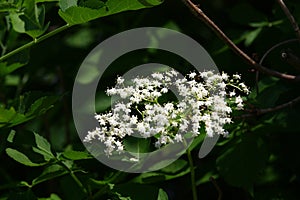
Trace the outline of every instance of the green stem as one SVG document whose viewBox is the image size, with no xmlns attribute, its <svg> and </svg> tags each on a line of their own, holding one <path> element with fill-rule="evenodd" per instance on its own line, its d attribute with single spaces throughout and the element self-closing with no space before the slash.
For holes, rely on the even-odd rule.
<svg viewBox="0 0 300 200">
<path fill-rule="evenodd" d="M 227 83 L 227 85 L 237 89 L 237 90 L 242 91 L 242 89 L 237 86 L 230 83 Z"/>
<path fill-rule="evenodd" d="M 3 41 L 0 41 L 0 45 L 2 49 L 1 56 L 3 56 L 6 52 L 6 46 L 1 42 Z"/>
<path fill-rule="evenodd" d="M 57 34 L 70 27 L 72 26 L 68 24 L 65 25 L 54 30 L 38 38 L 36 38 L 32 41 L 12 51 L 6 54 L 1 57 L 0 58 L 0 62 L 1 62 L 10 57 L 30 47 L 36 44 L 41 42 L 46 39 Z"/>
<path fill-rule="evenodd" d="M 122 171 L 117 171 L 113 176 L 112 174 L 112 178 L 111 176 L 107 181 L 108 183 L 112 183 L 116 182 L 116 181 L 120 176 L 124 174 Z"/>
<path fill-rule="evenodd" d="M 75 181 L 85 194 L 89 194 L 88 193 L 86 189 L 81 182 L 74 173 L 73 171 L 70 171 L 70 174 L 74 181 Z"/>
<path fill-rule="evenodd" d="M 189 164 L 190 167 L 191 181 L 192 188 L 193 200 L 198 200 L 197 196 L 197 192 L 195 178 L 195 173 L 193 161 L 192 157 L 191 152 L 189 149 L 189 148 L 186 150 Z"/>
<path fill-rule="evenodd" d="M 87 190 L 81 182 L 70 168 L 62 161 L 55 157 L 56 161 L 68 171 L 70 175 L 77 184 L 85 194 L 88 194 L 88 191 Z"/>
<path fill-rule="evenodd" d="M 107 185 L 104 185 L 101 189 L 96 192 L 90 199 L 94 200 L 95 199 L 100 199 L 101 196 L 106 193 L 109 192 L 108 187 L 107 189 Z M 113 183 L 123 174 L 125 174 L 121 171 L 117 171 L 114 175 L 107 180 L 104 181 L 108 184 Z"/>
</svg>

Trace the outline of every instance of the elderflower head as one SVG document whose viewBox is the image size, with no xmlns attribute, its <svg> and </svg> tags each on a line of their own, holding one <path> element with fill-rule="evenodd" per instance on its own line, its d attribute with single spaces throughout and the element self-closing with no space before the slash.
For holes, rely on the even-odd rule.
<svg viewBox="0 0 300 200">
<path fill-rule="evenodd" d="M 83 142 L 91 142 L 96 139 L 100 141 L 106 146 L 104 151 L 108 157 L 115 152 L 120 153 L 126 149 L 123 142 L 124 138 L 136 133 L 139 137 L 144 138 L 155 136 L 155 141 L 153 145 L 158 148 L 171 143 L 178 143 L 185 141 L 185 134 L 191 132 L 194 137 L 199 136 L 201 127 L 205 130 L 206 134 L 211 137 L 216 134 L 221 135 L 226 135 L 227 131 L 223 128 L 225 124 L 231 123 L 231 119 L 230 114 L 233 109 L 243 109 L 243 100 L 240 96 L 236 96 L 236 89 L 247 94 L 249 91 L 245 84 L 239 82 L 240 76 L 234 74 L 232 80 L 226 73 L 218 74 L 211 71 L 200 72 L 200 77 L 205 81 L 199 82 L 194 79 L 198 75 L 194 72 L 188 74 L 186 78 L 181 78 L 175 70 L 171 70 L 163 73 L 154 72 L 151 76 L 134 78 L 131 85 L 125 85 L 124 78 L 118 76 L 116 86 L 107 90 L 106 93 L 110 96 L 116 95 L 120 97 L 119 101 L 113 105 L 111 111 L 107 113 L 98 114 L 94 115 L 100 126 L 93 131 L 89 131 Z M 178 101 L 171 100 L 167 102 L 161 102 L 160 98 L 176 88 Z M 231 105 L 227 104 L 231 101 Z"/>
</svg>

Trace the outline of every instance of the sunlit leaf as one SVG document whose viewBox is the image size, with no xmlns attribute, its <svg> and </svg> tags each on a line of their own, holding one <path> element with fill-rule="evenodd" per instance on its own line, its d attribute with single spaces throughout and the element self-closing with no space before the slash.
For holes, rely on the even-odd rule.
<svg viewBox="0 0 300 200">
<path fill-rule="evenodd" d="M 87 22 L 91 20 L 110 15 L 125 11 L 132 10 L 136 10 L 150 7 L 161 4 L 163 0 L 121 0 L 123 1 L 115 0 L 109 0 L 105 2 L 105 5 L 99 4 L 91 3 L 87 5 L 88 7 L 79 6 L 75 5 L 74 0 L 64 0 L 60 2 L 61 6 L 61 10 L 59 10 L 59 15 L 68 23 L 72 25 L 75 24 L 79 24 Z"/>
<path fill-rule="evenodd" d="M 50 197 L 46 198 L 38 198 L 38 200 L 62 200 L 59 196 L 55 194 L 51 194 Z"/>
<path fill-rule="evenodd" d="M 25 115 L 21 114 L 16 112 L 14 108 L 12 106 L 10 109 L 6 109 L 2 107 L 0 107 L 0 128 L 3 127 L 10 127 L 24 122 L 27 121 Z"/>
<path fill-rule="evenodd" d="M 7 141 L 11 143 L 13 142 L 15 135 L 16 131 L 15 130 L 11 130 L 7 138 Z"/>
<path fill-rule="evenodd" d="M 34 133 L 35 138 L 35 142 L 36 142 L 38 148 L 47 154 L 52 156 L 53 157 L 54 157 L 51 151 L 51 146 L 49 142 L 43 137 L 36 133 Z"/>
<path fill-rule="evenodd" d="M 157 200 L 168 200 L 168 196 L 166 192 L 162 189 L 159 189 L 158 197 Z"/>
<path fill-rule="evenodd" d="M 78 0 L 60 0 L 59 3 L 59 5 L 62 11 L 64 11 L 69 8 L 72 7 L 77 6 L 77 4 Z"/>
<path fill-rule="evenodd" d="M 38 6 L 34 0 L 25 0 L 22 6 L 24 7 L 24 11 L 22 12 L 18 11 L 14 12 L 10 12 L 10 17 L 12 24 L 13 27 L 15 31 L 21 33 L 25 33 L 29 35 L 34 38 L 36 38 L 44 33 L 47 29 L 49 24 L 48 23 L 45 27 L 44 25 L 45 9 L 44 5 L 40 5 Z"/>
<path fill-rule="evenodd" d="M 43 156 L 45 161 L 49 161 L 54 158 L 54 156 L 38 148 L 34 147 L 32 147 L 32 149 L 34 152 L 39 154 Z"/>
<path fill-rule="evenodd" d="M 30 160 L 26 155 L 22 153 L 17 150 L 9 148 L 7 148 L 6 151 L 7 155 L 9 156 L 16 161 L 24 165 L 33 167 L 37 166 L 41 166 L 46 164 L 48 163 L 35 163 Z"/>
</svg>

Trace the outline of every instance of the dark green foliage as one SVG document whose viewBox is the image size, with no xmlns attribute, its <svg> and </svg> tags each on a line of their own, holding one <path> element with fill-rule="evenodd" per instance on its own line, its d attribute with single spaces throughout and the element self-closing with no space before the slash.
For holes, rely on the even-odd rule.
<svg viewBox="0 0 300 200">
<path fill-rule="evenodd" d="M 212 56 L 221 71 L 241 74 L 243 79 L 252 89 L 247 101 L 246 109 L 251 111 L 252 117 L 234 119 L 234 123 L 228 125 L 229 137 L 225 138 L 221 137 L 211 153 L 203 159 L 198 159 L 198 152 L 205 135 L 204 129 L 190 146 L 195 166 L 196 180 L 199 199 L 218 199 L 218 186 L 223 193 L 223 199 L 237 200 L 244 199 L 278 199 L 295 200 L 300 199 L 300 161 L 298 153 L 298 147 L 300 139 L 300 105 L 294 105 L 277 111 L 255 116 L 257 109 L 274 107 L 287 102 L 299 96 L 299 83 L 291 82 L 268 76 L 260 73 L 256 82 L 256 74 L 200 21 L 198 21 L 180 1 L 166 0 L 98 0 L 0 0 L 0 164 L 0 199 L 15 200 L 67 200 L 71 199 L 162 200 L 192 199 L 190 180 L 190 171 L 187 156 L 183 155 L 175 162 L 161 170 L 139 174 L 130 174 L 113 170 L 94 159 L 85 149 L 79 138 L 73 123 L 71 108 L 71 94 L 74 81 L 78 68 L 85 57 L 98 43 L 115 34 L 132 28 L 148 26 L 166 27 L 183 32 L 198 41 Z M 294 31 L 276 1 L 241 0 L 199 1 L 194 0 L 222 29 L 235 43 L 249 55 L 254 55 L 258 63 L 268 49 L 281 42 L 295 37 Z M 114 85 L 115 78 L 135 66 L 155 61 L 173 67 L 184 74 L 193 69 L 185 60 L 171 53 L 153 49 L 134 51 L 120 57 L 111 64 L 101 80 L 96 97 L 96 108 L 98 112 L 103 112 L 110 108 L 110 98 L 105 95 L 104 90 Z M 277 47 L 264 58 L 262 65 L 286 73 L 299 75 L 299 71 L 280 56 L 283 51 L 289 51 L 300 58 L 299 41 L 293 41 Z M 151 151 L 151 139 L 127 138 L 124 145 L 134 154 Z M 298 23 L 300 23 L 300 3 L 296 0 L 285 1 Z M 84 77 L 82 81 L 88 83 L 96 78 L 98 72 L 96 68 Z M 9 53 L 20 47 L 22 48 L 11 56 Z M 232 114 L 241 115 L 249 112 L 241 111 Z M 215 180 L 217 187 L 213 184 L 212 176 Z"/>
</svg>

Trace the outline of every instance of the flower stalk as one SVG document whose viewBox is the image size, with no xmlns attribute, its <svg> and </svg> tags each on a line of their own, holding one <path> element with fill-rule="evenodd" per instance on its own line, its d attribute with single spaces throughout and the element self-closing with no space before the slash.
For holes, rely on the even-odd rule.
<svg viewBox="0 0 300 200">
<path fill-rule="evenodd" d="M 187 147 L 186 154 L 187 152 L 188 161 L 190 169 L 190 173 L 191 183 L 192 190 L 193 200 L 198 200 L 197 189 L 195 178 L 195 171 L 194 167 L 193 160 L 190 149 L 188 148 Z"/>
</svg>

